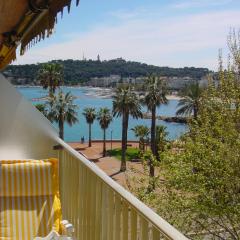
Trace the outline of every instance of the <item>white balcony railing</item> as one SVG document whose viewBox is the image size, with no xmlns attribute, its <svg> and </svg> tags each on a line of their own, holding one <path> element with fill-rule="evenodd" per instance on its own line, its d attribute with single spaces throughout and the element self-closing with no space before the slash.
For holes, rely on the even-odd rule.
<svg viewBox="0 0 240 240">
<path fill-rule="evenodd" d="M 141 240 L 178 239 L 186 239 L 183 235 L 122 187 L 110 178 L 94 164 L 90 162 L 57 137 L 57 134 L 47 119 L 19 94 L 13 86 L 0 74 L 0 100 L 1 104 L 0 145 L 0 154 L 2 159 L 28 159 L 31 155 L 31 158 L 38 159 L 47 158 L 56 154 L 52 149 L 52 145 L 59 144 L 63 146 L 63 150 L 59 150 L 58 156 L 60 160 L 60 188 L 63 213 L 63 218 L 68 220 L 74 224 L 75 228 L 75 235 L 78 240 Z"/>
<path fill-rule="evenodd" d="M 63 217 L 73 223 L 75 230 L 75 237 L 79 240 L 140 240 L 154 240 L 167 239 L 182 240 L 187 238 L 158 215 L 121 186 L 115 182 L 93 163 L 89 161 L 65 143 L 59 139 L 58 141 L 64 150 L 59 150 L 60 168 L 60 188 L 63 213 Z"/>
</svg>

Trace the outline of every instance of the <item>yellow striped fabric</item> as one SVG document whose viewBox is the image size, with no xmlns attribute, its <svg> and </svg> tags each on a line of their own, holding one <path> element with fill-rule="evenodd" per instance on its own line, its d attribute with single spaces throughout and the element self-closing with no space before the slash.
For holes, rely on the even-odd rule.
<svg viewBox="0 0 240 240">
<path fill-rule="evenodd" d="M 37 236 L 45 236 L 52 230 L 59 231 L 61 216 L 61 209 L 58 188 L 58 163 L 57 159 L 45 160 L 7 161 L 1 160 L 0 163 L 0 240 L 30 240 Z"/>
</svg>

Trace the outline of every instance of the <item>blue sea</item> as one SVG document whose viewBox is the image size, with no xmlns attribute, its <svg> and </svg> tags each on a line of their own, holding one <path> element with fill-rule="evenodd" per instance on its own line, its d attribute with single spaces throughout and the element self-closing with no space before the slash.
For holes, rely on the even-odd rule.
<svg viewBox="0 0 240 240">
<path fill-rule="evenodd" d="M 88 126 L 82 114 L 83 109 L 86 107 L 93 107 L 97 110 L 102 107 L 112 108 L 112 99 L 99 96 L 99 89 L 83 87 L 63 87 L 64 92 L 70 92 L 78 98 L 74 102 L 79 106 L 78 113 L 79 122 L 71 127 L 66 124 L 65 127 L 65 141 L 72 142 L 79 141 L 83 135 L 86 141 L 88 138 Z M 34 104 L 44 102 L 41 100 L 35 100 L 41 98 L 42 98 L 48 95 L 48 91 L 44 90 L 39 87 L 20 87 L 16 89 L 30 101 Z M 157 120 L 157 125 L 163 125 L 167 127 L 168 134 L 168 138 L 172 140 L 177 138 L 187 131 L 187 126 L 183 124 L 175 123 L 167 123 L 161 120 Z M 157 115 L 171 116 L 175 116 L 178 100 L 169 100 L 169 104 L 160 106 L 157 110 Z M 111 131 L 112 133 L 112 139 L 121 139 L 121 118 L 114 118 L 113 122 L 112 122 L 107 131 L 107 138 L 110 139 L 111 137 Z M 138 120 L 130 118 L 129 123 L 128 140 L 136 140 L 134 133 L 130 130 L 135 126 L 141 124 L 151 127 L 151 119 L 138 119 Z M 92 139 L 102 139 L 103 133 L 97 121 L 95 121 L 92 127 Z M 145 107 L 143 107 L 143 112 L 147 111 Z M 56 129 L 57 127 L 56 123 L 55 125 Z"/>
</svg>

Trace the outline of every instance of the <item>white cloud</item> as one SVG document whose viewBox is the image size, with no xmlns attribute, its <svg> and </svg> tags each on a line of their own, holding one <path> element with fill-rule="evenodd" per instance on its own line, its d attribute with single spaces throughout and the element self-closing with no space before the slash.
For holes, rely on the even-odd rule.
<svg viewBox="0 0 240 240">
<path fill-rule="evenodd" d="M 76 35 L 70 40 L 61 43 L 48 45 L 47 47 L 32 49 L 17 61 L 17 63 L 32 63 L 41 62 L 53 59 L 81 59 L 84 51 L 87 58 L 95 59 L 99 53 L 102 59 L 109 59 L 121 57 L 131 60 L 145 62 L 151 64 L 177 67 L 190 66 L 197 66 L 208 67 L 212 69 L 216 68 L 218 49 L 226 46 L 226 40 L 230 27 L 240 27 L 239 17 L 240 15 L 240 10 L 226 11 L 187 15 L 188 16 L 178 16 L 170 18 L 166 17 L 164 18 L 160 17 L 152 19 L 148 18 L 143 19 L 131 17 L 126 19 L 116 26 L 104 26 L 98 27 L 86 33 Z"/>
<path fill-rule="evenodd" d="M 179 9 L 197 8 L 207 7 L 211 7 L 225 5 L 230 3 L 234 0 L 189 0 L 191 1 L 187 0 L 189 1 L 184 1 L 172 4 L 171 7 Z"/>
</svg>

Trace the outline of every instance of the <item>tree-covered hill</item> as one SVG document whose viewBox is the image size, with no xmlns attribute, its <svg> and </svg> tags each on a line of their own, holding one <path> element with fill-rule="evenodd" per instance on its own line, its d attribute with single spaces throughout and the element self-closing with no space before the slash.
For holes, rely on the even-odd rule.
<svg viewBox="0 0 240 240">
<path fill-rule="evenodd" d="M 200 68 L 188 67 L 180 68 L 160 67 L 137 62 L 127 61 L 121 58 L 107 61 L 93 60 L 57 60 L 51 61 L 61 63 L 64 67 L 64 79 L 66 85 L 73 85 L 83 83 L 89 80 L 93 77 L 101 77 L 113 75 L 119 75 L 123 77 L 139 77 L 146 76 L 151 73 L 155 73 L 162 76 L 173 77 L 189 77 L 195 79 L 199 79 L 203 77 L 210 72 L 207 68 Z M 42 64 L 32 64 L 28 65 L 11 65 L 6 68 L 3 72 L 6 76 L 12 77 L 12 82 L 16 84 L 29 84 L 36 83 L 36 75 Z"/>
</svg>

